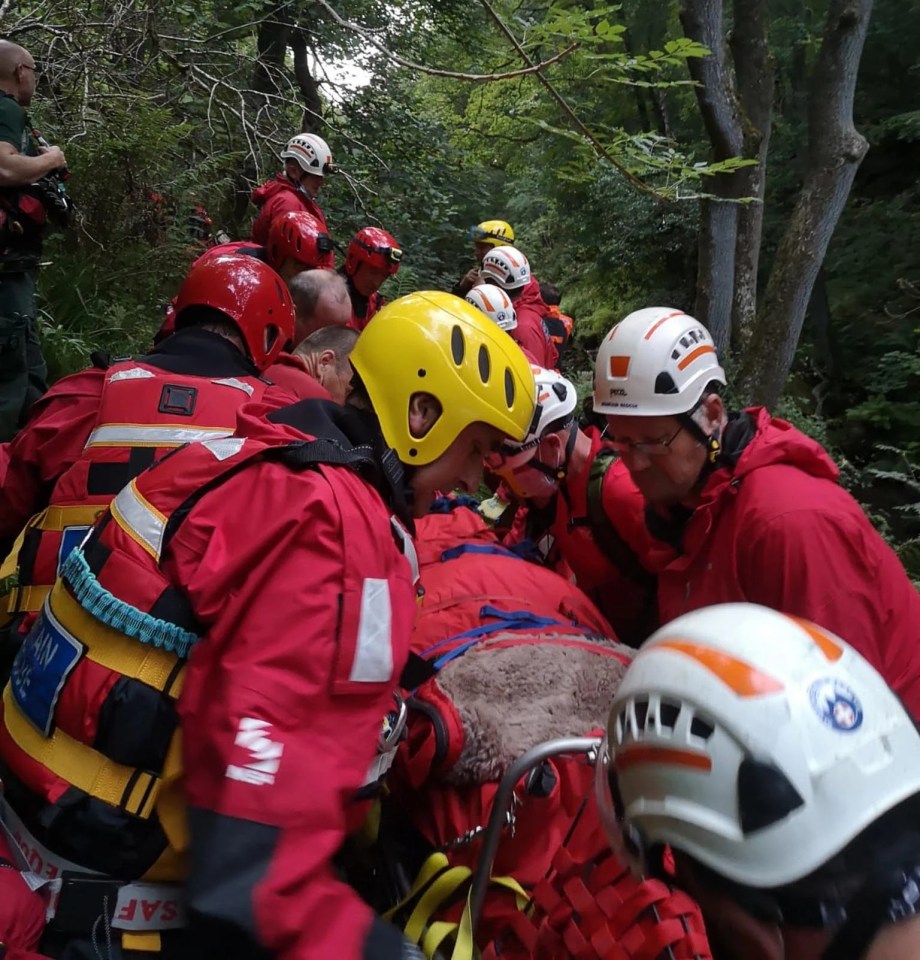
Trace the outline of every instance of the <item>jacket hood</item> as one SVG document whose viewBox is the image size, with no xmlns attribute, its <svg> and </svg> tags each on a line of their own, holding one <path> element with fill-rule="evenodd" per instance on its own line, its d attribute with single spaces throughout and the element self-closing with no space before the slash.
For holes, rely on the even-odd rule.
<svg viewBox="0 0 920 960">
<path fill-rule="evenodd" d="M 822 446 L 784 420 L 771 416 L 764 407 L 755 407 L 744 411 L 754 427 L 753 435 L 736 456 L 731 447 L 731 425 L 726 432 L 726 456 L 736 458 L 732 475 L 739 479 L 759 468 L 780 463 L 792 466 L 816 477 L 836 481 L 839 476 L 839 470 Z"/>
<path fill-rule="evenodd" d="M 253 189 L 251 196 L 251 200 L 253 204 L 259 207 L 263 206 L 270 198 L 280 193 L 285 192 L 297 193 L 298 192 L 294 185 L 290 183 L 285 174 L 279 173 L 275 178 Z"/>
<path fill-rule="evenodd" d="M 412 492 L 407 481 L 406 471 L 392 450 L 387 447 L 377 420 L 372 412 L 319 399 L 307 399 L 279 408 L 262 403 L 245 404 L 238 412 L 236 435 L 277 444 L 280 439 L 298 443 L 311 439 L 331 441 L 336 447 L 361 454 L 364 459 L 353 469 L 376 489 L 410 531 L 414 531 L 411 507 Z"/>
<path fill-rule="evenodd" d="M 548 308 L 542 298 L 540 292 L 539 283 L 533 278 L 530 283 L 524 287 L 522 293 L 514 302 L 516 311 L 522 307 L 528 307 L 535 310 L 542 316 L 546 315 Z"/>
<path fill-rule="evenodd" d="M 474 509 L 467 507 L 464 502 L 445 498 L 445 502 L 451 507 L 444 512 L 430 513 L 416 521 L 417 539 L 416 547 L 420 565 L 424 565 L 439 562 L 444 551 L 461 543 L 474 543 L 484 545 L 498 545 L 498 538 L 479 513 Z"/>
</svg>

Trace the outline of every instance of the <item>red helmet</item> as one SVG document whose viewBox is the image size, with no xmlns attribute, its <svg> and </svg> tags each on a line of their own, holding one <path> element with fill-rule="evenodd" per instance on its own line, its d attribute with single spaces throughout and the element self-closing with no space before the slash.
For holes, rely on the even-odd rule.
<svg viewBox="0 0 920 960">
<path fill-rule="evenodd" d="M 272 268 L 251 256 L 230 254 L 209 258 L 192 267 L 176 297 L 176 328 L 182 328 L 184 309 L 195 306 L 204 306 L 220 311 L 239 329 L 253 363 L 261 372 L 273 363 L 286 343 L 293 338 L 295 317 L 292 301 L 286 285 Z"/>
<path fill-rule="evenodd" d="M 365 227 L 358 232 L 348 246 L 345 259 L 345 269 L 348 276 L 353 276 L 362 262 L 376 268 L 388 269 L 390 275 L 395 274 L 399 269 L 402 257 L 402 252 L 393 236 L 383 229 L 375 227 Z"/>
<path fill-rule="evenodd" d="M 278 216 L 272 221 L 267 240 L 268 262 L 273 267 L 278 270 L 285 259 L 291 258 L 311 269 L 334 269 L 333 243 L 314 216 L 304 211 L 290 211 Z"/>
</svg>

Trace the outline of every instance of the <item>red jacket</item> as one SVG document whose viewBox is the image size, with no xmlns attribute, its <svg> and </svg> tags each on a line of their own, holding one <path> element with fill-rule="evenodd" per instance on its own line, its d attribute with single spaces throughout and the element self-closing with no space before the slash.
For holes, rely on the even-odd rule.
<svg viewBox="0 0 920 960">
<path fill-rule="evenodd" d="M 524 350 L 534 357 L 539 365 L 552 370 L 558 362 L 558 352 L 549 337 L 543 323 L 543 317 L 547 312 L 548 308 L 541 297 L 538 283 L 532 281 L 513 302 L 517 318 L 517 328 L 508 332 Z"/>
<path fill-rule="evenodd" d="M 264 377 L 297 399 L 320 399 L 329 400 L 333 399 L 326 389 L 310 375 L 302 361 L 298 356 L 283 351 L 273 364 L 268 367 L 263 373 Z"/>
<path fill-rule="evenodd" d="M 848 641 L 881 673 L 915 718 L 920 718 L 920 598 L 897 557 L 870 523 L 859 504 L 838 483 L 838 470 L 821 445 L 761 408 L 751 408 L 746 419 L 731 423 L 722 442 L 726 455 L 738 462 L 715 471 L 704 485 L 700 502 L 682 529 L 682 552 L 659 570 L 659 604 L 662 623 L 685 612 L 718 602 L 750 601 L 814 621 Z"/>
<path fill-rule="evenodd" d="M 28 422 L 8 446 L 9 460 L 0 498 L 0 539 L 9 541 L 17 536 L 31 516 L 46 506 L 53 488 L 62 475 L 79 460 L 98 417 L 107 372 L 104 368 L 90 367 L 84 371 L 62 378 L 33 406 Z M 190 329 L 165 341 L 142 359 L 163 369 L 219 378 L 257 376 L 255 368 L 236 348 L 218 335 L 199 330 Z M 273 407 L 292 402 L 293 398 L 279 387 L 268 390 Z M 125 410 L 122 418 L 130 423 L 133 417 L 144 423 L 145 411 Z M 240 400 L 246 400 L 245 394 L 240 393 Z"/>
<path fill-rule="evenodd" d="M 312 215 L 319 223 L 323 231 L 328 233 L 325 217 L 320 207 L 306 194 L 292 183 L 284 173 L 278 173 L 275 178 L 252 190 L 251 199 L 259 211 L 252 224 L 251 236 L 254 243 L 265 245 L 268 240 L 269 230 L 274 219 L 282 213 L 304 211 Z"/>
<path fill-rule="evenodd" d="M 600 608 L 625 642 L 638 646 L 657 626 L 654 598 L 655 585 L 653 576 L 645 573 L 674 553 L 669 547 L 652 537 L 645 523 L 645 502 L 622 461 L 613 462 L 604 474 L 601 501 L 613 534 L 623 543 L 623 561 L 614 562 L 600 543 L 600 536 L 588 518 L 588 490 L 592 465 L 603 447 L 600 437 L 594 432 L 590 453 L 583 469 L 570 471 L 564 482 L 566 490 L 555 498 L 549 532 L 553 539 L 547 559 L 554 564 L 564 561 L 575 576 L 576 583 Z M 530 536 L 535 538 L 542 533 L 540 511 L 532 511 Z"/>
<path fill-rule="evenodd" d="M 344 449 L 376 443 L 374 421 L 356 411 L 306 401 L 270 414 L 262 404 L 241 411 L 238 436 L 184 447 L 137 478 L 69 562 L 75 590 L 102 590 L 110 610 L 121 598 L 148 617 L 115 615 L 132 624 L 171 619 L 194 644 L 178 699 L 189 845 L 186 896 L 190 955 L 268 955 L 284 960 L 399 960 L 402 940 L 337 875 L 331 863 L 344 838 L 347 808 L 366 778 L 407 652 L 416 599 L 406 534 L 381 493 L 346 466 L 296 464 L 297 445 L 317 435 Z M 106 658 L 101 633 L 96 663 L 84 659 L 67 673 L 43 654 L 42 638 L 27 638 L 20 654 L 21 699 L 33 696 L 28 665 L 62 674 L 55 700 L 38 696 L 33 709 L 65 711 L 51 715 L 74 738 L 122 764 L 149 768 L 154 724 L 134 728 L 127 717 L 137 682 L 115 687 L 92 679 L 118 661 Z M 0 745 L 14 772 L 15 797 L 32 792 L 19 809 L 40 842 L 77 845 L 115 831 L 110 840 L 89 845 L 88 856 L 136 859 L 141 825 L 129 823 L 121 847 L 117 812 L 59 802 L 63 790 L 3 734 Z M 80 579 L 72 560 L 81 554 L 93 577 Z M 135 715 L 157 709 L 149 696 L 136 701 Z M 79 698 L 85 699 L 85 721 L 80 723 Z M 118 647 L 133 643 L 122 633 Z M 73 851 L 51 847 L 69 859 Z"/>
</svg>

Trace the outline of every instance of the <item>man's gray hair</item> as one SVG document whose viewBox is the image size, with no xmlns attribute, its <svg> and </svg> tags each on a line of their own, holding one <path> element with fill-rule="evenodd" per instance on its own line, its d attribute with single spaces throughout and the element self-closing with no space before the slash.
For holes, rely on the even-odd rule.
<svg viewBox="0 0 920 960">
<path fill-rule="evenodd" d="M 348 291 L 344 279 L 334 271 L 321 269 L 302 271 L 287 282 L 295 309 L 300 317 L 311 318 L 315 315 L 318 303 L 323 296 L 329 296 L 333 302 L 343 303 L 348 300 Z"/>
<path fill-rule="evenodd" d="M 350 327 L 336 326 L 329 326 L 318 329 L 307 337 L 295 348 L 294 353 L 303 356 L 320 353 L 325 350 L 330 350 L 335 354 L 337 363 L 340 363 L 349 356 L 358 337 L 358 332 Z"/>
</svg>

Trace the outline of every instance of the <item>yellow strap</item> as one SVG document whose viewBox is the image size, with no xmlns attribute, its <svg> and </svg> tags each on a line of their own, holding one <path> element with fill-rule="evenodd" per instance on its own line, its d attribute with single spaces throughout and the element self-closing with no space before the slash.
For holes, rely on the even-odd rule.
<svg viewBox="0 0 920 960">
<path fill-rule="evenodd" d="M 185 864 L 185 855 L 189 845 L 189 834 L 187 822 L 187 808 L 185 796 L 181 788 L 182 763 L 181 732 L 178 727 L 173 735 L 163 766 L 159 792 L 155 807 L 160 824 L 167 838 L 167 847 L 150 869 L 144 874 L 143 879 L 153 882 L 182 882 L 187 875 Z"/>
<path fill-rule="evenodd" d="M 4 709 L 3 721 L 12 740 L 22 751 L 56 775 L 85 793 L 142 818 L 148 818 L 153 811 L 159 785 L 156 777 L 149 773 L 118 764 L 58 729 L 46 738 L 22 714 L 12 695 L 11 688 L 7 683 L 2 696 Z"/>
<path fill-rule="evenodd" d="M 179 659 L 177 655 L 130 638 L 119 631 L 102 623 L 82 608 L 59 579 L 51 592 L 49 603 L 52 613 L 64 628 L 87 647 L 86 655 L 89 660 L 119 674 L 141 682 L 177 700 L 182 690 L 185 674 L 184 663 L 178 670 Z"/>
<path fill-rule="evenodd" d="M 467 867 L 454 867 L 444 872 L 432 883 L 419 900 L 404 928 L 405 935 L 412 943 L 420 943 L 426 928 L 435 912 L 462 886 L 470 879 L 472 871 Z"/>
<path fill-rule="evenodd" d="M 142 952 L 159 953 L 162 949 L 162 943 L 160 931 L 143 931 L 133 932 L 124 930 L 121 934 L 121 945 L 123 950 L 128 951 L 134 950 Z"/>
<path fill-rule="evenodd" d="M 2 586 L 11 575 L 18 574 L 20 553 L 26 536 L 31 529 L 59 532 L 70 526 L 91 526 L 105 510 L 105 506 L 97 504 L 89 506 L 82 505 L 68 506 L 50 506 L 31 518 L 19 535 L 10 553 L 0 567 L 0 596 L 9 595 L 9 603 L 3 605 L 11 614 L 38 611 L 50 589 L 50 584 L 37 585 L 13 586 L 6 588 Z"/>
<path fill-rule="evenodd" d="M 383 919 L 390 920 L 396 915 L 408 907 L 423 891 L 437 875 L 449 867 L 449 860 L 443 853 L 437 852 L 430 855 L 423 864 L 409 893 L 396 905 L 382 915 Z"/>
<path fill-rule="evenodd" d="M 12 549 L 0 566 L 0 626 L 5 626 L 17 610 L 17 602 L 19 593 L 18 582 L 18 568 L 19 556 L 29 525 L 27 525 L 20 533 L 15 542 Z"/>
</svg>

